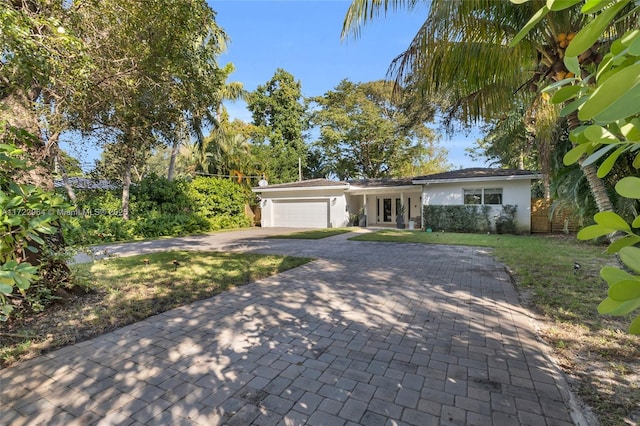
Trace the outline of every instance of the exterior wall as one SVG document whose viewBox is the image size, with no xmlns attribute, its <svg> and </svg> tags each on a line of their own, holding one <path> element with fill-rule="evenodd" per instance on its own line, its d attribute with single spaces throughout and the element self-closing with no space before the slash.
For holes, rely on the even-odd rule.
<svg viewBox="0 0 640 426">
<path fill-rule="evenodd" d="M 503 205 L 517 205 L 516 219 L 518 228 L 521 232 L 530 232 L 531 228 L 531 182 L 527 179 L 520 180 L 501 180 L 479 181 L 459 183 L 444 183 L 428 184 L 423 186 L 422 205 L 463 205 L 464 201 L 463 194 L 465 189 L 494 188 L 502 188 L 503 192 Z M 502 210 L 501 205 L 492 206 L 493 216 L 499 215 Z"/>
<path fill-rule="evenodd" d="M 260 195 L 262 199 L 260 205 L 262 210 L 261 227 L 273 227 L 273 203 L 278 201 L 295 200 L 301 201 L 308 200 L 327 200 L 329 205 L 329 226 L 334 228 L 347 226 L 348 220 L 348 216 L 346 199 L 343 188 L 331 189 L 319 191 L 318 190 L 274 191 L 265 192 Z"/>
</svg>

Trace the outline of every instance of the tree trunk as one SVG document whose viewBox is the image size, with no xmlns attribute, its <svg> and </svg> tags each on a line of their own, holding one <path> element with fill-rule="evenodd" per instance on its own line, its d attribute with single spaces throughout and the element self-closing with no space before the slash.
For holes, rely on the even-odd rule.
<svg viewBox="0 0 640 426">
<path fill-rule="evenodd" d="M 60 171 L 61 177 L 62 175 L 63 184 L 71 201 L 75 206 L 77 198 L 73 189 L 69 182 L 69 179 L 67 175 L 64 163 L 60 157 L 59 153 L 57 153 L 55 159 Z"/>
<path fill-rule="evenodd" d="M 590 189 L 599 212 L 610 211 L 614 210 L 604 183 L 597 175 L 597 168 L 592 164 L 585 166 L 583 166 L 585 158 L 581 158 L 578 162 L 590 188 Z"/>
<path fill-rule="evenodd" d="M 22 91 L 17 91 L 10 94 L 0 100 L 0 122 L 5 122 L 11 127 L 17 130 L 26 130 L 30 136 L 28 145 L 26 137 L 20 137 L 21 140 L 13 140 L 29 154 L 33 161 L 32 169 L 20 176 L 15 176 L 16 182 L 32 184 L 44 190 L 50 191 L 54 188 L 52 175 L 46 164 L 51 160 L 45 144 L 40 135 L 40 131 L 37 116 L 33 108 L 33 103 L 39 94 L 39 90 L 33 89 L 30 94 Z M 1 137 L 11 137 L 8 134 Z"/>
<path fill-rule="evenodd" d="M 132 162 L 131 157 L 129 154 L 125 167 L 125 171 L 123 188 L 122 195 L 122 216 L 123 220 L 129 220 L 129 200 L 131 180 L 131 174 Z"/>
<path fill-rule="evenodd" d="M 174 177 L 176 159 L 180 143 L 180 141 L 176 138 L 174 141 L 172 146 L 170 158 L 167 179 L 170 181 L 172 181 Z"/>
<path fill-rule="evenodd" d="M 524 170 L 524 158 L 525 154 L 523 149 L 521 149 L 519 153 L 518 162 L 518 170 Z"/>
<path fill-rule="evenodd" d="M 585 166 L 583 164 L 585 159 L 584 157 L 577 161 L 586 179 L 599 212 L 610 211 L 614 210 L 604 183 L 597 175 L 597 168 L 592 164 Z M 570 132 L 576 129 L 581 123 L 577 111 L 575 111 L 567 116 L 568 130 Z"/>
<path fill-rule="evenodd" d="M 58 143 L 59 139 L 59 132 L 55 132 L 49 136 L 48 142 L 49 148 L 55 152 L 54 159 L 54 164 L 58 169 L 63 181 L 63 184 L 72 203 L 75 205 L 77 200 L 75 193 L 71 185 L 70 185 L 68 176 L 66 172 L 66 168 L 64 164 L 63 158 L 60 156 L 60 152 Z"/>
<path fill-rule="evenodd" d="M 32 169 L 25 173 L 14 177 L 17 183 L 31 184 L 47 191 L 52 191 L 54 187 L 51 171 L 46 165 L 50 159 L 47 147 L 41 136 L 38 120 L 33 104 L 40 92 L 36 87 L 28 92 L 17 90 L 0 99 L 0 122 L 5 122 L 16 131 L 27 131 L 30 136 L 26 137 L 10 131 L 0 136 L 0 140 L 5 138 L 24 149 L 32 159 Z M 62 283 L 69 283 L 71 273 L 64 261 L 54 256 L 50 256 L 46 252 L 60 252 L 66 245 L 60 224 L 56 223 L 57 228 L 55 234 L 41 234 L 40 236 L 44 241 L 43 247 L 32 240 L 31 245 L 39 249 L 36 253 L 29 251 L 19 253 L 17 259 L 21 261 L 25 261 L 35 266 L 40 266 L 40 278 L 42 283 L 49 288 L 56 288 Z"/>
<path fill-rule="evenodd" d="M 583 164 L 586 158 L 583 156 L 578 162 L 579 165 L 586 179 L 599 212 L 613 211 L 613 206 L 609 197 L 605 184 L 597 175 L 597 168 L 592 164 L 586 166 Z M 578 112 L 575 111 L 567 116 L 568 128 L 570 133 L 582 123 L 578 117 Z M 623 233 L 615 232 L 608 235 L 608 239 L 611 244 L 623 237 Z"/>
</svg>

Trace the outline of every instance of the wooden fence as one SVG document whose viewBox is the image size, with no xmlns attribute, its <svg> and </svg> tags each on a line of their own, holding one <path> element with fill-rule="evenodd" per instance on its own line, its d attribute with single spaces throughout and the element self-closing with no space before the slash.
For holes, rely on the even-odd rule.
<svg viewBox="0 0 640 426">
<path fill-rule="evenodd" d="M 553 212 L 553 216 L 551 216 L 551 210 L 552 200 L 541 198 L 531 199 L 531 233 L 575 233 L 579 230 L 580 226 L 577 220 L 564 210 L 556 208 Z"/>
</svg>

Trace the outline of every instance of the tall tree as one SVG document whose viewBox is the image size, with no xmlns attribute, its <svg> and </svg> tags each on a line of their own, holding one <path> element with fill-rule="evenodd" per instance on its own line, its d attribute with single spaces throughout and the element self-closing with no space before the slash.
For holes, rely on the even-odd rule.
<svg viewBox="0 0 640 426">
<path fill-rule="evenodd" d="M 298 180 L 298 174 L 299 160 L 305 168 L 308 151 L 308 147 L 305 143 L 305 137 L 304 133 L 307 129 L 306 109 L 301 90 L 301 83 L 285 70 L 278 68 L 271 79 L 264 85 L 258 86 L 256 90 L 247 96 L 248 109 L 252 112 L 253 123 L 256 127 L 256 131 L 253 137 L 255 151 L 261 163 L 261 170 L 271 182 L 284 182 Z"/>
<path fill-rule="evenodd" d="M 87 8 L 82 12 L 81 32 L 86 39 L 86 45 L 96 65 L 93 90 L 80 99 L 86 107 L 82 123 L 96 123 L 109 133 L 108 144 L 116 143 L 123 146 L 117 150 L 131 153 L 125 157 L 123 184 L 123 218 L 128 219 L 128 191 L 135 152 L 149 151 L 161 140 L 174 142 L 183 138 L 187 132 L 202 140 L 203 127 L 213 124 L 221 101 L 219 94 L 231 70 L 218 67 L 217 56 L 225 49 L 226 35 L 215 22 L 215 12 L 202 0 L 183 0 L 171 2 L 133 2 L 123 0 L 99 3 L 99 7 Z"/>
<path fill-rule="evenodd" d="M 393 96 L 393 84 L 383 81 L 356 83 L 344 79 L 334 90 L 313 99 L 318 108 L 313 115 L 312 122 L 320 128 L 320 137 L 316 144 L 324 154 L 324 159 L 331 173 L 341 179 L 354 178 L 372 178 L 412 176 L 445 170 L 449 166 L 446 162 L 446 150 L 436 145 L 435 135 L 426 125 L 425 121 L 416 121 L 403 106 L 402 96 Z"/>
<path fill-rule="evenodd" d="M 0 140 L 5 148 L 14 142 L 26 152 L 30 167 L 17 167 L 9 173 L 9 167 L 0 178 L 4 194 L 16 193 L 24 204 L 45 208 L 46 204 L 36 204 L 36 197 L 40 202 L 45 199 L 45 191 L 53 190 L 52 159 L 57 153 L 57 139 L 62 127 L 59 120 L 48 120 L 49 115 L 75 108 L 68 100 L 76 93 L 85 90 L 89 76 L 90 60 L 83 50 L 81 40 L 66 28 L 77 16 L 77 9 L 62 0 L 33 0 L 15 1 L 1 0 L 0 5 L 0 131 Z M 55 286 L 68 281 L 70 270 L 57 256 L 49 256 L 46 252 L 55 253 L 63 249 L 64 240 L 55 214 L 45 214 L 35 218 L 23 215 L 4 223 L 14 227 L 6 234 L 0 267 L 7 278 L 12 277 L 11 264 L 21 266 L 33 265 L 33 270 L 40 268 L 39 280 L 52 291 Z M 37 277 L 30 275 L 14 281 L 21 290 L 25 290 Z M 11 164 L 12 159 L 3 154 L 4 162 Z M 35 228 L 24 223 L 46 225 Z M 11 241 L 17 242 L 18 234 L 21 241 L 15 246 Z M 50 281 L 49 277 L 55 277 L 55 282 Z"/>
<path fill-rule="evenodd" d="M 3 53 L 0 57 L 0 121 L 9 124 L 4 129 L 17 128 L 28 132 L 35 137 L 24 147 L 34 160 L 33 167 L 24 175 L 17 178 L 45 189 L 53 189 L 53 181 L 51 173 L 52 160 L 56 153 L 57 139 L 64 127 L 62 113 L 74 109 L 76 105 L 69 100 L 78 93 L 86 90 L 91 68 L 91 60 L 83 49 L 83 43 L 68 26 L 78 18 L 78 9 L 69 7 L 67 2 L 38 0 L 18 1 L 2 0 L 0 8 L 0 47 Z"/>
<path fill-rule="evenodd" d="M 409 46 L 391 65 L 390 72 L 399 84 L 409 75 L 418 82 L 422 93 L 444 95 L 450 103 L 449 117 L 458 118 L 467 123 L 482 119 L 488 121 L 510 109 L 514 96 L 521 97 L 524 104 L 535 107 L 534 98 L 540 94 L 522 89 L 528 87 L 535 89 L 546 82 L 563 79 L 568 73 L 563 61 L 564 52 L 570 41 L 569 37 L 589 19 L 574 8 L 554 11 L 543 16 L 527 28 L 532 30 L 525 34 L 519 32 L 545 2 L 531 1 L 521 5 L 515 5 L 507 1 L 485 0 L 435 0 L 430 2 L 429 15 Z M 343 36 L 350 34 L 358 35 L 362 25 L 373 18 L 400 7 L 414 8 L 420 2 L 395 0 L 382 2 L 375 0 L 354 0 L 347 13 L 343 27 Z M 583 169 L 600 210 L 611 210 L 611 205 L 605 187 L 590 165 Z M 616 33 L 635 20 L 627 18 L 611 28 L 611 33 Z M 583 68 L 602 57 L 594 54 L 582 61 Z M 512 48 L 504 42 L 516 39 L 522 37 L 521 43 Z"/>
</svg>

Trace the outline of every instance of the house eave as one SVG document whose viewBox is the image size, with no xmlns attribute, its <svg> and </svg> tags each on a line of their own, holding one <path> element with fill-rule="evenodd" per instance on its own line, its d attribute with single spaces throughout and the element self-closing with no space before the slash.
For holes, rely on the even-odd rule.
<svg viewBox="0 0 640 426">
<path fill-rule="evenodd" d="M 539 179 L 543 176 L 538 173 L 538 174 L 521 175 L 503 176 L 474 177 L 445 179 L 425 179 L 413 180 L 412 183 L 418 185 L 432 184 L 447 183 L 463 183 L 474 182 L 497 181 L 531 180 Z"/>
<path fill-rule="evenodd" d="M 316 191 L 339 190 L 349 190 L 349 184 L 341 186 L 323 186 L 301 187 L 289 187 L 285 188 L 271 187 L 264 187 L 252 188 L 252 192 L 258 193 L 269 192 L 279 192 L 312 191 Z"/>
<path fill-rule="evenodd" d="M 369 187 L 365 187 L 351 186 L 346 192 L 347 194 L 356 195 L 366 194 L 381 193 L 386 193 L 396 191 L 414 191 L 420 189 L 418 185 L 412 184 L 413 185 L 393 186 L 385 186 Z"/>
</svg>

